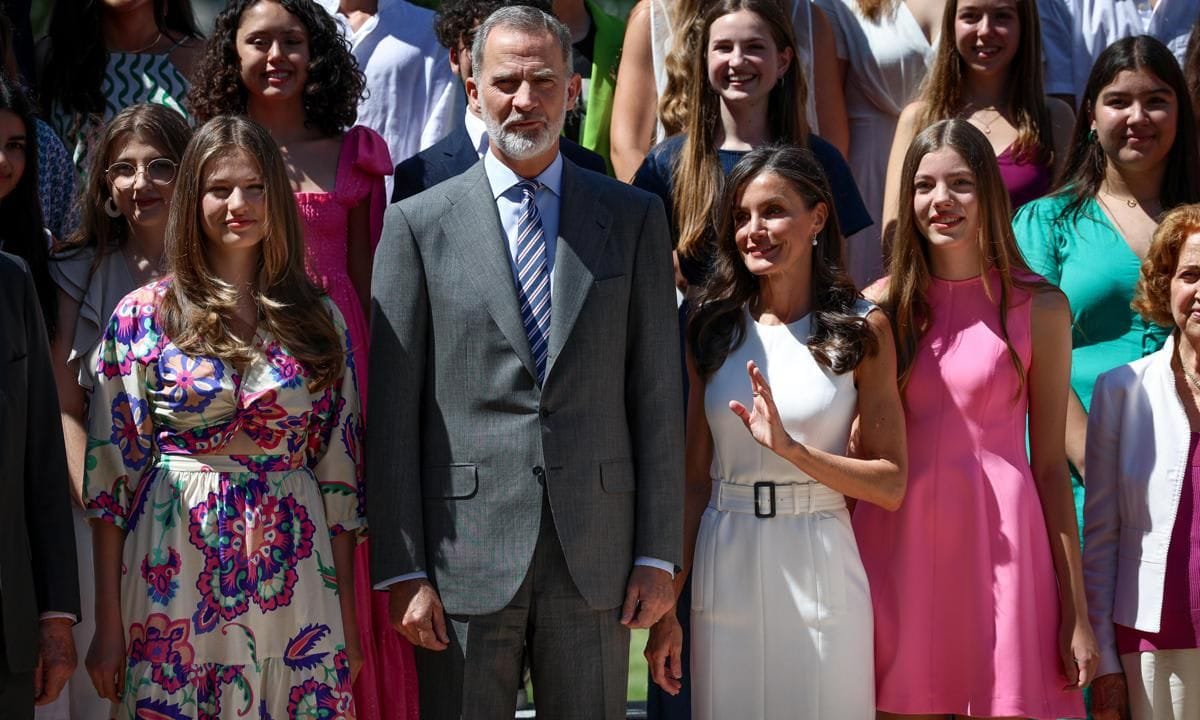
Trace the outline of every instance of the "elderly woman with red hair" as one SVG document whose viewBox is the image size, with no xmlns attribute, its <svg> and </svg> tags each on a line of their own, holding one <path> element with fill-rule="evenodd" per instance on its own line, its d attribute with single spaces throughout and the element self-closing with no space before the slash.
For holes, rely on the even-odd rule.
<svg viewBox="0 0 1200 720">
<path fill-rule="evenodd" d="M 1088 469 L 1084 515 L 1084 566 L 1090 616 L 1101 653 L 1101 665 L 1093 689 L 1093 712 L 1096 719 L 1126 717 L 1125 703 L 1133 719 L 1200 717 L 1200 311 L 1200 205 L 1184 205 L 1169 212 L 1156 230 L 1142 268 L 1133 307 L 1149 321 L 1174 330 L 1162 350 L 1099 376 L 1095 387 L 1088 426 L 1086 461 Z"/>
</svg>

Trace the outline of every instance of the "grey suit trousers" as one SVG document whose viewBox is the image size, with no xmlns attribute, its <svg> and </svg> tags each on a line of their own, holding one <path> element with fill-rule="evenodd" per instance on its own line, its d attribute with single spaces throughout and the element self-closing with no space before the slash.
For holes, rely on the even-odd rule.
<svg viewBox="0 0 1200 720">
<path fill-rule="evenodd" d="M 619 623 L 621 609 L 594 610 L 588 605 L 571 578 L 548 502 L 544 500 L 538 537 L 530 567 L 513 600 L 498 612 L 484 615 L 451 615 L 446 618 L 451 647 L 439 652 L 416 648 L 422 720 L 512 720 L 527 646 L 531 663 L 534 703 L 539 718 L 558 720 L 621 720 L 625 719 L 630 631 Z"/>
</svg>

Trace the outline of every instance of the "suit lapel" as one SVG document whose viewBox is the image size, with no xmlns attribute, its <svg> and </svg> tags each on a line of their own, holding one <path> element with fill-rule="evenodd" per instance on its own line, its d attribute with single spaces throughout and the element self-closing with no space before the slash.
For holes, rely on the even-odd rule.
<svg viewBox="0 0 1200 720">
<path fill-rule="evenodd" d="M 482 161 L 478 162 L 463 174 L 466 181 L 457 197 L 450 198 L 452 206 L 441 222 L 447 241 L 454 247 L 464 275 L 469 279 L 477 296 L 481 299 L 499 328 L 529 372 L 536 377 L 536 371 L 529 348 L 529 343 L 520 315 L 517 296 L 506 239 Z"/>
<path fill-rule="evenodd" d="M 598 201 L 598 190 L 572 162 L 564 161 L 556 256 L 553 276 L 554 280 L 547 375 L 549 375 L 572 329 L 594 281 L 592 270 L 608 240 L 610 217 L 609 210 Z"/>
</svg>

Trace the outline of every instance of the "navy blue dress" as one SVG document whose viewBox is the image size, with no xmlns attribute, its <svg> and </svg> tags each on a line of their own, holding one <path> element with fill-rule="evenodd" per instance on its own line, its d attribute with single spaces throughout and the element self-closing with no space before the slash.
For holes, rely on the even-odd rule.
<svg viewBox="0 0 1200 720">
<path fill-rule="evenodd" d="M 848 165 L 839 151 L 833 146 L 814 134 L 809 134 L 808 148 L 822 167 L 829 181 L 835 211 L 842 234 L 846 238 L 873 224 Z M 686 135 L 676 135 L 656 145 L 647 156 L 632 181 L 633 186 L 658 195 L 662 200 L 671 224 L 673 237 L 677 239 L 678 231 L 674 219 L 672 195 L 674 166 L 686 139 Z M 703 280 L 707 258 L 680 256 L 680 269 L 690 284 L 697 284 Z M 718 150 L 718 157 L 725 175 L 729 174 L 733 168 L 749 151 Z"/>
</svg>

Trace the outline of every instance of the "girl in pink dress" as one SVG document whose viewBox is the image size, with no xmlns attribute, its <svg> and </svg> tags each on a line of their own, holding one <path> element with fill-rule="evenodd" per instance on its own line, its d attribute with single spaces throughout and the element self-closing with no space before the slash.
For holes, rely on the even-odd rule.
<svg viewBox="0 0 1200 720">
<path fill-rule="evenodd" d="M 900 510 L 891 513 L 863 501 L 852 519 L 870 584 L 876 624 L 876 678 L 878 717 L 937 716 L 1062 718 L 1085 716 L 1080 691 L 1093 677 L 1099 655 L 1086 613 L 1078 537 L 1063 440 L 1070 361 L 1070 316 L 1064 296 L 1029 271 L 1018 253 L 1009 223 L 1011 212 L 992 148 L 983 133 L 965 120 L 940 121 L 915 137 L 904 158 L 899 216 L 890 276 L 871 289 L 893 321 L 909 443 L 908 491 Z"/>
<path fill-rule="evenodd" d="M 201 122 L 220 114 L 245 114 L 269 130 L 279 145 L 288 166 L 306 242 L 306 265 L 311 278 L 328 293 L 344 316 L 358 363 L 361 407 L 366 413 L 368 314 L 372 257 L 381 231 L 385 202 L 384 178 L 393 168 L 385 141 L 371 129 L 353 125 L 364 81 L 333 18 L 311 0 L 234 0 L 218 17 L 190 98 L 193 112 Z M 367 542 L 362 542 L 356 551 L 357 620 L 364 665 L 353 686 L 360 720 L 415 720 L 417 711 L 415 667 L 411 647 L 390 625 L 386 593 L 371 592 Z"/>
</svg>

